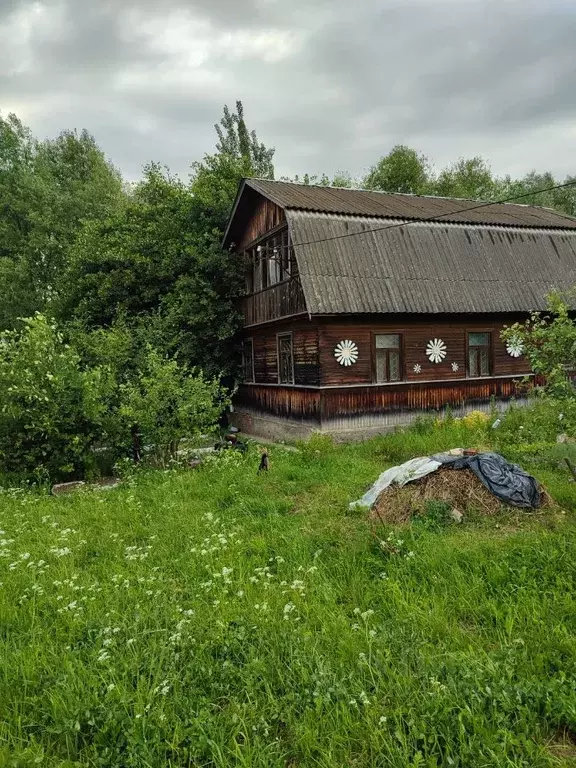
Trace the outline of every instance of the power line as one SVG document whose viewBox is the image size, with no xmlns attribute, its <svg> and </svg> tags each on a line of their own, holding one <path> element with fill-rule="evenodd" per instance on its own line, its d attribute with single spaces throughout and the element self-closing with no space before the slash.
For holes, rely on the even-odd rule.
<svg viewBox="0 0 576 768">
<path fill-rule="evenodd" d="M 287 248 L 300 247 L 347 238 L 353 236 L 364 235 L 414 224 L 420 224 L 424 222 L 434 221 L 439 219 L 488 207 L 515 201 L 536 195 L 561 189 L 576 186 L 576 180 L 556 185 L 550 187 L 532 191 L 489 202 L 483 202 L 471 207 L 463 208 L 423 218 L 413 219 L 407 221 L 397 222 L 383 226 L 319 239 L 299 242 L 294 242 L 288 245 L 278 245 L 274 246 L 274 250 Z M 270 246 L 265 246 L 262 249 L 267 251 Z"/>
</svg>

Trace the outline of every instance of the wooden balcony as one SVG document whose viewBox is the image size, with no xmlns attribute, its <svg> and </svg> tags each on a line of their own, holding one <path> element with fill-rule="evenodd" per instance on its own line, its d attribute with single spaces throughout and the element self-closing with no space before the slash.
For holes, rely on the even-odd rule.
<svg viewBox="0 0 576 768">
<path fill-rule="evenodd" d="M 281 282 L 243 298 L 241 304 L 245 327 L 300 314 L 306 311 L 304 296 L 299 278 L 295 277 L 289 280 Z"/>
</svg>

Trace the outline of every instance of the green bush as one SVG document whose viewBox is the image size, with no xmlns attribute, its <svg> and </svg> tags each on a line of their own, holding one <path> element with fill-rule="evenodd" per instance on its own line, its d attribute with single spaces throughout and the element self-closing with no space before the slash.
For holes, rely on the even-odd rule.
<svg viewBox="0 0 576 768">
<path fill-rule="evenodd" d="M 498 428 L 493 430 L 493 438 L 496 448 L 503 450 L 508 446 L 524 443 L 555 443 L 558 435 L 564 433 L 570 436 L 576 435 L 576 401 L 568 399 L 556 399 L 549 397 L 535 398 L 530 405 L 521 407 L 512 405 L 506 413 L 501 416 L 501 423 Z"/>
<path fill-rule="evenodd" d="M 62 479 L 81 476 L 94 471 L 95 461 L 91 448 L 101 439 L 105 417 L 105 401 L 113 383 L 106 369 L 98 367 L 83 371 L 77 353 L 67 344 L 55 325 L 40 313 L 23 321 L 23 330 L 5 333 L 0 344 L 0 468 L 2 472 L 35 480 Z"/>
<path fill-rule="evenodd" d="M 218 381 L 205 379 L 203 374 L 180 365 L 174 360 L 166 359 L 149 346 L 140 374 L 131 382 L 120 386 L 122 404 L 118 412 L 125 424 L 130 425 L 133 438 L 142 446 L 149 446 L 155 460 L 163 463 L 176 456 L 181 440 L 197 437 L 201 434 L 213 430 L 218 419 L 228 400 Z"/>
</svg>

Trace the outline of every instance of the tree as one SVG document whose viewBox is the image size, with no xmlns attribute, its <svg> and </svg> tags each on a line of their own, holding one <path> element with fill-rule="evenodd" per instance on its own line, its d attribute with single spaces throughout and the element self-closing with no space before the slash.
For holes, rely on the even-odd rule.
<svg viewBox="0 0 576 768">
<path fill-rule="evenodd" d="M 517 323 L 505 329 L 502 333 L 502 337 L 511 348 L 516 349 L 526 356 L 534 372 L 545 376 L 547 392 L 557 398 L 566 398 L 576 401 L 576 391 L 570 377 L 576 370 L 576 323 L 571 310 L 576 292 L 572 291 L 568 296 L 552 292 L 547 298 L 548 310 L 546 314 L 534 312 L 524 324 Z"/>
<path fill-rule="evenodd" d="M 145 180 L 137 187 L 121 212 L 108 219 L 85 226 L 78 239 L 69 268 L 63 277 L 57 311 L 61 320 L 78 324 L 87 332 L 103 329 L 114 329 L 119 322 L 129 326 L 139 344 L 149 341 L 157 348 L 202 368 L 211 375 L 217 375 L 234 366 L 234 350 L 229 340 L 237 329 L 238 317 L 232 301 L 239 288 L 239 263 L 220 249 L 222 233 L 206 227 L 204 212 L 186 185 L 156 165 L 145 168 Z"/>
<path fill-rule="evenodd" d="M 246 127 L 241 102 L 235 114 L 225 108 L 221 124 L 217 126 L 217 152 L 196 165 L 191 183 L 187 185 L 156 164 L 145 167 L 143 182 L 137 185 L 123 207 L 107 218 L 87 223 L 77 239 L 70 264 L 61 281 L 57 314 L 63 321 L 81 323 L 86 331 L 98 328 L 113 328 L 121 316 L 142 339 L 145 329 L 153 346 L 203 370 L 210 377 L 232 372 L 237 364 L 232 338 L 238 326 L 239 317 L 233 304 L 241 288 L 242 268 L 241 261 L 222 251 L 221 241 L 240 178 L 247 174 L 273 176 L 272 149 L 266 149 Z"/>
<path fill-rule="evenodd" d="M 123 196 L 120 175 L 108 162 L 89 133 L 64 132 L 56 139 L 39 143 L 13 114 L 0 120 L 0 328 L 13 328 L 18 317 L 31 315 L 36 310 L 46 310 L 53 297 L 58 277 L 66 265 L 72 245 L 85 222 L 101 218 L 121 204 Z"/>
<path fill-rule="evenodd" d="M 203 160 L 192 164 L 191 190 L 208 221 L 215 227 L 223 231 L 236 196 L 240 179 L 247 177 L 274 179 L 273 157 L 275 150 L 262 144 L 254 131 L 249 131 L 245 122 L 242 101 L 236 101 L 236 112 L 231 113 L 228 107 L 224 106 L 224 113 L 220 123 L 214 126 L 218 137 L 215 154 L 206 154 Z"/>
<path fill-rule="evenodd" d="M 349 172 L 340 170 L 331 179 L 325 174 L 320 175 L 322 176 L 305 174 L 301 177 L 298 175 L 292 178 L 288 177 L 282 177 L 281 180 L 304 185 L 310 185 L 327 187 L 334 186 L 332 187 L 352 188 L 358 185 Z"/>
<path fill-rule="evenodd" d="M 457 161 L 440 172 L 432 187 L 434 194 L 439 196 L 461 198 L 476 200 L 491 200 L 497 196 L 498 188 L 492 176 L 490 169 L 482 158 L 477 156 L 469 159 L 461 158 Z"/>
<path fill-rule="evenodd" d="M 34 287 L 30 282 L 30 275 L 23 258 L 34 224 L 34 213 L 38 208 L 38 187 L 34 174 L 34 160 L 36 144 L 30 132 L 15 115 L 11 114 L 4 118 L 0 115 L 0 329 L 13 327 L 16 317 L 32 314 L 38 303 L 34 293 Z"/>
<path fill-rule="evenodd" d="M 517 202 L 552 208 L 568 215 L 576 216 L 576 176 L 567 176 L 563 183 L 569 183 L 573 182 L 573 186 L 571 186 L 542 193 L 537 191 L 556 186 L 562 182 L 555 178 L 551 172 L 539 173 L 532 171 L 521 179 L 513 180 L 509 176 L 500 180 L 501 196 L 508 198 L 521 195 Z"/>
<path fill-rule="evenodd" d="M 396 145 L 387 155 L 382 157 L 378 163 L 373 167 L 363 181 L 363 188 L 393 193 L 397 193 L 424 194 L 428 193 L 431 180 L 431 169 L 427 157 L 404 145 Z"/>
<path fill-rule="evenodd" d="M 39 210 L 34 212 L 34 225 L 28 245 L 29 270 L 33 273 L 38 292 L 45 304 L 52 298 L 59 275 L 66 266 L 70 252 L 81 229 L 87 223 L 101 220 L 117 211 L 123 204 L 122 176 L 108 161 L 92 136 L 85 130 L 79 133 L 72 131 L 63 131 L 55 140 L 48 140 L 38 144 L 34 162 L 34 170 L 39 182 Z"/>
</svg>

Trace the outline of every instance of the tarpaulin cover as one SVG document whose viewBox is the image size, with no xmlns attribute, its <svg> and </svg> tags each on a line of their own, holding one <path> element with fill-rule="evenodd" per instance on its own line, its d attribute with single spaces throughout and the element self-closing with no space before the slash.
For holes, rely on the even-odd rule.
<svg viewBox="0 0 576 768">
<path fill-rule="evenodd" d="M 447 467 L 458 470 L 467 468 L 473 471 L 486 488 L 495 496 L 505 503 L 514 506 L 528 508 L 537 508 L 541 506 L 541 496 L 537 480 L 517 465 L 507 462 L 501 455 L 494 453 L 481 453 L 476 455 L 457 457 L 441 454 L 430 457 Z"/>
<path fill-rule="evenodd" d="M 376 501 L 382 490 L 393 484 L 402 486 L 409 482 L 423 477 L 435 471 L 441 466 L 442 462 L 434 457 L 419 457 L 410 460 L 401 465 L 390 468 L 384 471 L 365 495 L 360 499 L 349 504 L 349 509 L 362 508 L 370 509 Z"/>
</svg>

